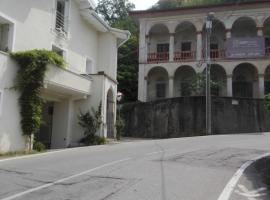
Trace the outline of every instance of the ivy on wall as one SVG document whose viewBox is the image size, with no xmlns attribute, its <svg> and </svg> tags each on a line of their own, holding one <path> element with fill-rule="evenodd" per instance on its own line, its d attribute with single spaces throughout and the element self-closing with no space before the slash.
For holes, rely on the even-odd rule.
<svg viewBox="0 0 270 200">
<path fill-rule="evenodd" d="M 40 96 L 41 90 L 44 84 L 44 80 L 46 71 L 49 64 L 58 66 L 59 67 L 64 67 L 65 63 L 64 59 L 60 56 L 54 52 L 46 50 L 31 50 L 29 51 L 19 52 L 15 53 L 11 53 L 11 57 L 18 63 L 20 67 L 18 71 L 16 76 L 14 89 L 15 89 L 21 92 L 19 100 L 21 120 L 21 127 L 24 135 L 29 137 L 30 144 L 31 142 L 32 135 L 36 133 L 40 128 L 42 111 L 42 105 L 43 101 Z"/>
</svg>

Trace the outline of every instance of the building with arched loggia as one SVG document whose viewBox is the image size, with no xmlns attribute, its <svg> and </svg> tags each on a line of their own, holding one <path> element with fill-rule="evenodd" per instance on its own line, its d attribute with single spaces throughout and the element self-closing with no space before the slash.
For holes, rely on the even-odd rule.
<svg viewBox="0 0 270 200">
<path fill-rule="evenodd" d="M 210 41 L 211 71 L 211 78 L 222 83 L 216 88 L 212 90 L 212 95 L 226 97 L 237 97 L 264 98 L 266 94 L 270 93 L 270 2 L 263 0 L 245 3 L 205 6 L 187 7 L 168 10 L 156 10 L 134 11 L 129 14 L 137 19 L 140 27 L 139 64 L 139 83 L 138 100 L 145 102 L 159 99 L 194 95 L 194 92 L 189 89 L 194 76 L 205 71 L 205 45 L 206 32 L 205 27 L 206 17 L 209 12 L 215 12 Z"/>
</svg>

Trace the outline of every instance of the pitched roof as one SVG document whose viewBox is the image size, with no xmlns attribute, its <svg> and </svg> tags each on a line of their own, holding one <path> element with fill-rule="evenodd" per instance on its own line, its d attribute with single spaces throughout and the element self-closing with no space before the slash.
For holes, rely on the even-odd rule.
<svg viewBox="0 0 270 200">
<path fill-rule="evenodd" d="M 154 10 L 146 10 L 130 11 L 130 16 L 133 16 L 138 18 L 145 17 L 156 17 L 166 15 L 176 15 L 180 13 L 188 13 L 186 14 L 193 13 L 209 11 L 222 11 L 230 9 L 231 10 L 237 10 L 246 8 L 265 7 L 266 5 L 270 7 L 270 0 L 257 0 L 252 2 L 232 3 L 228 3 L 211 5 L 191 6 L 175 8 L 170 9 Z"/>
</svg>

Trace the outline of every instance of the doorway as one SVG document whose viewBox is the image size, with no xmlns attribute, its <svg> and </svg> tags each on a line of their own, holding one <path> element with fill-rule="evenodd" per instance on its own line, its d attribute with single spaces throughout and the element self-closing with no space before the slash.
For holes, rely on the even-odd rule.
<svg viewBox="0 0 270 200">
<path fill-rule="evenodd" d="M 110 138 L 114 138 L 115 136 L 114 131 L 115 133 L 114 128 L 115 130 L 114 125 L 114 105 L 115 105 L 113 93 L 111 89 L 108 91 L 107 98 L 107 110 L 106 114 L 107 130 L 107 137 Z"/>
<path fill-rule="evenodd" d="M 47 102 L 43 104 L 43 109 L 41 123 L 40 129 L 36 136 L 36 141 L 40 142 L 45 145 L 47 149 L 50 149 L 51 147 L 52 131 L 53 125 L 53 121 L 54 103 L 52 102 Z"/>
</svg>

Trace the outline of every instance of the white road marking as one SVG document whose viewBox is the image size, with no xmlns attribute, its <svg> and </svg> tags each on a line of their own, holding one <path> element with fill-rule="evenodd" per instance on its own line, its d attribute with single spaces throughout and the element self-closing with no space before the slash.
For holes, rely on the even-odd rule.
<svg viewBox="0 0 270 200">
<path fill-rule="evenodd" d="M 246 197 L 249 200 L 256 200 L 257 197 L 261 197 L 266 195 L 266 193 L 260 193 L 267 190 L 267 188 L 260 188 L 256 190 L 250 191 L 243 185 L 238 185 L 238 188 L 242 191 L 236 190 L 235 189 L 235 193 L 239 194 L 238 195 Z"/>
<path fill-rule="evenodd" d="M 46 184 L 33 188 L 17 194 L 1 199 L 2 200 L 12 200 L 23 196 L 40 190 L 50 187 L 57 184 L 62 183 L 69 180 L 79 177 L 83 175 L 85 175 L 97 170 L 110 166 L 114 165 L 127 161 L 131 160 L 131 158 L 127 158 L 125 159 L 119 160 L 102 165 L 95 168 L 90 169 L 86 171 L 80 172 L 82 173 L 75 174 L 71 176 L 65 177 L 67 178 L 60 179 L 51 183 Z"/>
<path fill-rule="evenodd" d="M 265 157 L 270 156 L 270 153 L 266 153 L 268 154 L 264 154 L 252 160 L 248 161 L 241 166 L 233 176 L 230 181 L 229 181 L 219 197 L 218 200 L 229 200 L 232 193 L 234 191 L 237 184 L 239 180 L 243 174 L 246 169 L 252 164 L 258 160 L 259 160 Z"/>
<path fill-rule="evenodd" d="M 165 150 L 166 151 L 160 151 L 149 153 L 146 154 L 146 156 L 149 156 L 162 153 L 169 152 Z"/>
</svg>

